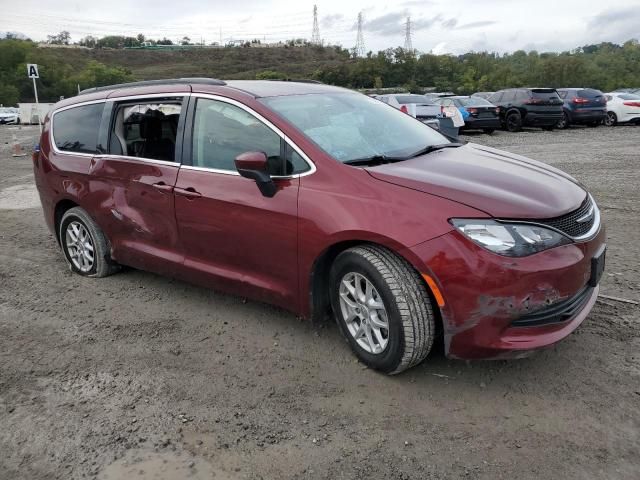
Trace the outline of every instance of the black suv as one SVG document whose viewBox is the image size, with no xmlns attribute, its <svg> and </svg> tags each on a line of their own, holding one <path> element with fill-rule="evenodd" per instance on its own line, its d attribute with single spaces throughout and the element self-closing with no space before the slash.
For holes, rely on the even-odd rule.
<svg viewBox="0 0 640 480">
<path fill-rule="evenodd" d="M 586 88 L 561 88 L 556 90 L 560 97 L 564 100 L 563 111 L 563 117 L 558 124 L 558 128 L 566 128 L 571 124 L 584 124 L 594 127 L 602 123 L 607 114 L 606 99 L 603 93 L 598 90 Z"/>
<path fill-rule="evenodd" d="M 500 108 L 500 117 L 503 127 L 512 132 L 518 131 L 524 126 L 540 127 L 545 130 L 553 130 L 563 115 L 563 102 L 554 88 L 512 88 L 498 91 L 488 98 L 487 100 Z"/>
</svg>

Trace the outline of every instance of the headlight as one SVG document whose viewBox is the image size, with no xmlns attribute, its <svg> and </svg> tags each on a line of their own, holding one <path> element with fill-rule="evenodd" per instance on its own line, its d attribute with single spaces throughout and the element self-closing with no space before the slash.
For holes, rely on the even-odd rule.
<svg viewBox="0 0 640 480">
<path fill-rule="evenodd" d="M 514 257 L 521 257 L 529 255 L 558 246 L 571 243 L 569 238 L 555 231 L 536 225 L 509 223 L 501 223 L 493 220 L 475 219 L 450 219 L 453 226 L 464 235 L 479 245 L 497 254 Z"/>
</svg>

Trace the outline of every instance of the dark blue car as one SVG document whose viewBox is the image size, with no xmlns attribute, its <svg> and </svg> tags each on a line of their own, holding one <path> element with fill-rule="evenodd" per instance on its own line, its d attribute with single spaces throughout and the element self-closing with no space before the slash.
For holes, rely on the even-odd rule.
<svg viewBox="0 0 640 480">
<path fill-rule="evenodd" d="M 603 93 L 598 90 L 587 88 L 558 88 L 557 92 L 564 102 L 563 109 L 563 116 L 556 126 L 559 128 L 567 128 L 572 124 L 585 124 L 589 126 L 595 127 L 601 124 L 607 115 L 606 99 Z"/>
</svg>

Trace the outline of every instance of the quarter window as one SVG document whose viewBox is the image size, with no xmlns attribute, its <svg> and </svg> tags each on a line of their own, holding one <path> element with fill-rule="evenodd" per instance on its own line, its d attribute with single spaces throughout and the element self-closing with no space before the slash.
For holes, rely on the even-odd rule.
<svg viewBox="0 0 640 480">
<path fill-rule="evenodd" d="M 272 175 L 290 175 L 304 172 L 309 169 L 308 163 L 290 147 L 285 148 L 285 143 L 279 135 L 255 117 L 241 108 L 225 102 L 200 98 L 196 105 L 193 132 L 192 162 L 194 166 L 236 172 L 235 158 L 243 153 L 251 151 L 260 151 L 266 154 L 268 161 L 268 172 Z"/>
<path fill-rule="evenodd" d="M 178 123 L 181 111 L 181 102 L 167 102 L 161 103 L 127 104 L 121 105 L 117 108 L 110 137 L 110 154 L 167 161 L 175 161 L 175 152 Z"/>
<path fill-rule="evenodd" d="M 53 120 L 53 135 L 55 144 L 58 149 L 66 152 L 87 153 L 98 153 L 100 149 L 97 144 L 99 130 L 102 114 L 104 107 L 104 103 L 98 103 L 89 105 L 75 107 L 55 113 Z"/>
</svg>

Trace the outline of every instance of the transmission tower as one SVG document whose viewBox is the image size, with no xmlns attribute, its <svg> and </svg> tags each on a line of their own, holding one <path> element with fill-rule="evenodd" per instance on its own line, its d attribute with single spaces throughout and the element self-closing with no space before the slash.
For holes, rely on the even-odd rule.
<svg viewBox="0 0 640 480">
<path fill-rule="evenodd" d="M 318 6 L 314 5 L 313 10 L 313 21 L 312 38 L 311 43 L 315 45 L 320 45 L 321 43 L 317 14 L 317 7 Z"/>
<path fill-rule="evenodd" d="M 355 56 L 365 56 L 365 48 L 363 34 L 363 24 L 364 22 L 362 12 L 358 13 L 357 28 L 357 37 L 355 49 Z"/>
<path fill-rule="evenodd" d="M 408 16 L 406 20 L 405 27 L 405 33 L 404 50 L 409 52 L 413 52 L 412 39 L 411 27 L 411 23 L 410 16 Z"/>
</svg>

